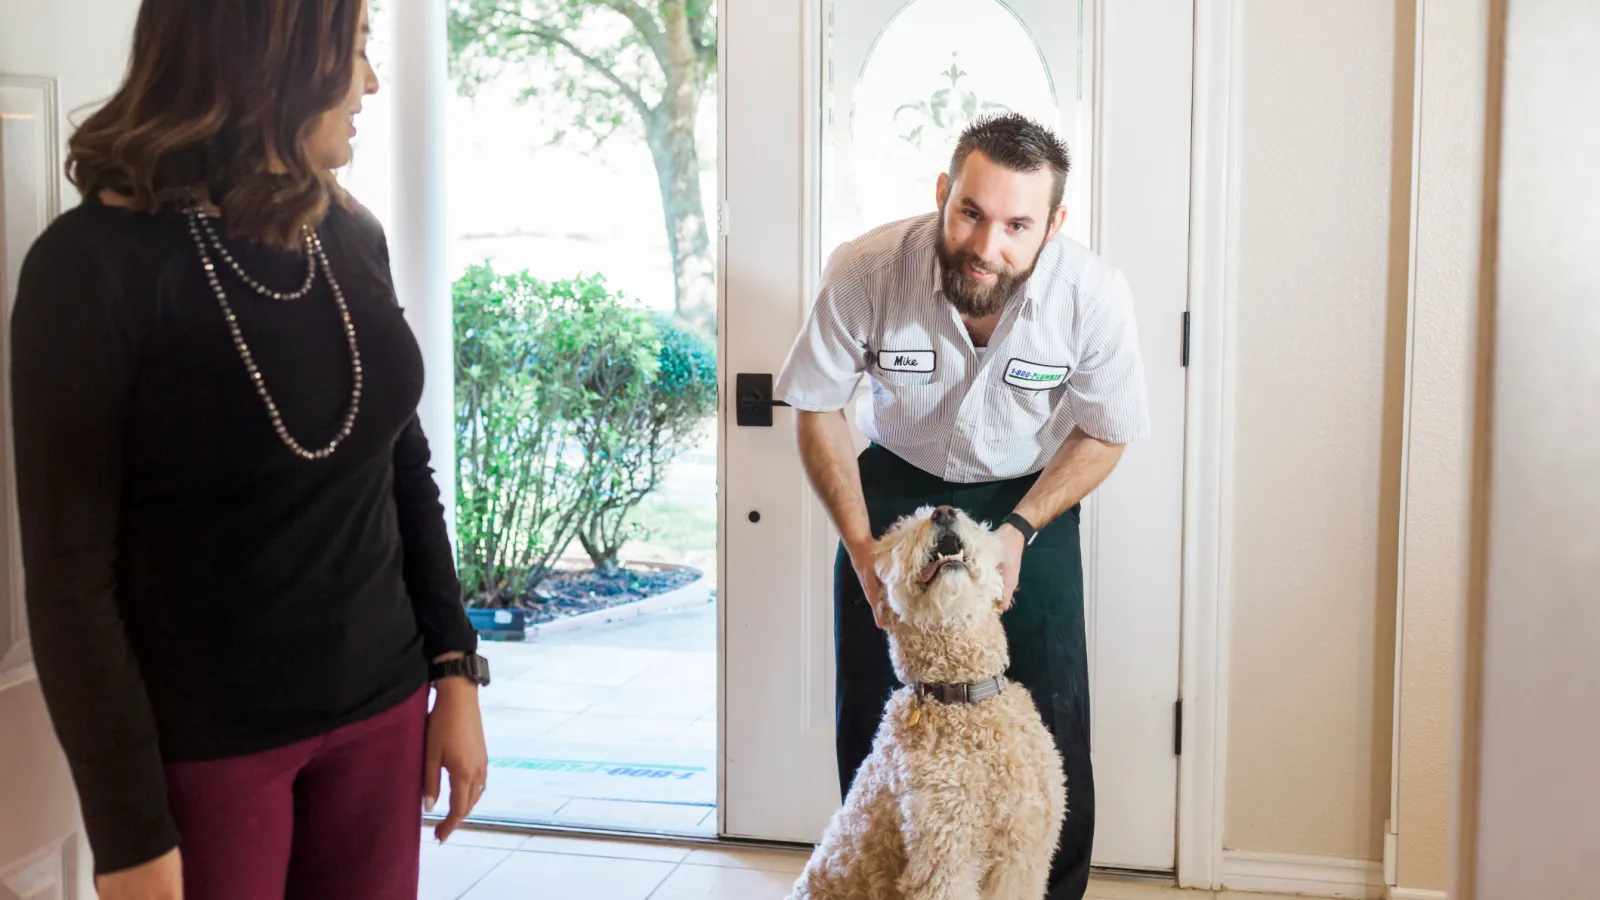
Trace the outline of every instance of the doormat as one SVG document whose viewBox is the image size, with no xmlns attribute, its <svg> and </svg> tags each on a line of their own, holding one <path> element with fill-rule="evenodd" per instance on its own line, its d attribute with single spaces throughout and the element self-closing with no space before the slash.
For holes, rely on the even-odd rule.
<svg viewBox="0 0 1600 900">
<path fill-rule="evenodd" d="M 496 786 L 524 793 L 611 800 L 706 805 L 715 804 L 716 782 L 711 765 L 676 764 L 612 759 L 584 759 L 520 756 L 500 756 L 489 759 Z"/>
<path fill-rule="evenodd" d="M 491 758 L 490 767 L 498 768 L 553 772 L 571 772 L 589 774 L 601 773 L 608 776 L 638 778 L 675 778 L 679 780 L 688 780 L 706 771 L 702 766 L 662 766 L 647 764 L 616 762 L 513 758 Z"/>
</svg>

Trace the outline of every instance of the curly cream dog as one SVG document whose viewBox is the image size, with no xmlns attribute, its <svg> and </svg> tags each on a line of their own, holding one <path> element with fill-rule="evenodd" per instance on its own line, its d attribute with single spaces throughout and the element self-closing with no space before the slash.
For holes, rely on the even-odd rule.
<svg viewBox="0 0 1600 900">
<path fill-rule="evenodd" d="M 877 566 L 887 590 L 886 626 L 893 666 L 904 686 L 891 695 L 869 755 L 790 895 L 793 900 L 1035 900 L 1043 896 L 1065 809 L 1066 789 L 1061 758 L 1027 690 L 1002 678 L 1010 660 L 999 609 L 1003 591 L 1000 542 L 990 531 L 956 509 L 927 507 L 899 521 L 878 544 Z M 998 694 L 966 703 L 960 695 L 989 693 L 998 685 Z"/>
</svg>

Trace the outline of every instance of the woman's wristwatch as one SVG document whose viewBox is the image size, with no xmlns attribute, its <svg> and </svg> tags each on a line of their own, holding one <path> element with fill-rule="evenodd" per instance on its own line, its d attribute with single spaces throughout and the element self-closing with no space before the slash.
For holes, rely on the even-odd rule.
<svg viewBox="0 0 1600 900">
<path fill-rule="evenodd" d="M 430 662 L 430 681 L 437 682 L 445 678 L 459 676 L 464 677 L 481 687 L 487 687 L 490 682 L 490 673 L 488 660 L 474 653 L 438 662 Z"/>
<path fill-rule="evenodd" d="M 1012 512 L 1002 520 L 1002 525 L 1008 524 L 1013 526 L 1024 536 L 1025 546 L 1031 545 L 1037 535 L 1037 530 L 1034 526 L 1018 513 Z"/>
</svg>

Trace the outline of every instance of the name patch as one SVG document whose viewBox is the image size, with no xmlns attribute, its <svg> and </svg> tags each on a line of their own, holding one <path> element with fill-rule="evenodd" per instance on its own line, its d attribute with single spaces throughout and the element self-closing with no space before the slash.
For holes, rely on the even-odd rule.
<svg viewBox="0 0 1600 900">
<path fill-rule="evenodd" d="M 1070 371 L 1070 367 L 1045 365 L 1033 363 L 1014 357 L 1007 365 L 1004 377 L 1005 382 L 1017 387 L 1031 390 L 1046 391 L 1060 386 L 1065 380 Z"/>
<path fill-rule="evenodd" d="M 896 351 L 880 350 L 878 354 L 878 365 L 881 370 L 893 372 L 927 373 L 934 372 L 936 365 L 936 351 L 929 350 Z"/>
</svg>

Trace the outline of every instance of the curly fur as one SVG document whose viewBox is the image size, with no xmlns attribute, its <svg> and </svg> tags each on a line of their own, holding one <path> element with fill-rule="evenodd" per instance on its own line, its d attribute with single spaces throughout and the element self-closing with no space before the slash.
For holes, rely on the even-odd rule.
<svg viewBox="0 0 1600 900">
<path fill-rule="evenodd" d="M 788 898 L 798 900 L 1036 900 L 1043 896 L 1067 801 L 1062 760 L 1027 690 L 1010 682 L 1001 695 L 975 704 L 918 702 L 911 688 L 903 686 L 890 697 L 871 752 Z M 930 506 L 900 520 L 878 544 L 877 566 L 888 592 L 887 630 L 893 666 L 902 682 L 973 682 L 1004 673 L 1010 660 L 998 609 L 1003 590 L 1000 541 L 986 528 L 960 513 L 953 528 L 963 543 L 964 561 L 925 584 L 918 575 L 936 556 L 937 531 Z"/>
</svg>

